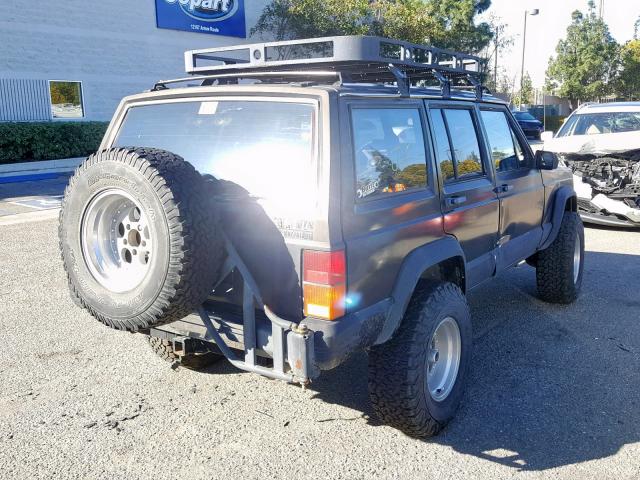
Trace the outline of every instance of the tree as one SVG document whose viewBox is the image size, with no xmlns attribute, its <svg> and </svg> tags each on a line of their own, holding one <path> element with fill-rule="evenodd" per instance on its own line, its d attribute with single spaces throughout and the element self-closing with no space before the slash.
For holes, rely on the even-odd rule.
<svg viewBox="0 0 640 480">
<path fill-rule="evenodd" d="M 426 169 L 424 163 L 419 164 L 413 164 L 409 165 L 399 172 L 397 176 L 398 181 L 408 188 L 418 186 L 422 186 L 427 184 L 426 173 Z"/>
<path fill-rule="evenodd" d="M 480 55 L 485 61 L 486 69 L 485 73 L 486 77 L 484 84 L 490 91 L 510 92 L 510 89 L 505 90 L 500 87 L 505 85 L 506 70 L 498 65 L 499 55 L 509 51 L 513 45 L 514 41 L 514 36 L 507 33 L 507 25 L 503 23 L 501 19 L 491 13 L 488 18 L 488 23 L 493 34 L 492 41 L 488 44 Z"/>
<path fill-rule="evenodd" d="M 611 92 L 617 72 L 619 46 L 612 37 L 605 22 L 596 15 L 594 1 L 589 0 L 588 4 L 589 10 L 586 15 L 577 10 L 572 13 L 572 22 L 567 29 L 566 37 L 560 40 L 556 48 L 556 57 L 550 59 L 547 74 L 549 81 L 546 90 L 557 91 L 559 95 L 567 97 L 574 109 L 579 101 L 598 100 Z"/>
<path fill-rule="evenodd" d="M 504 67 L 498 67 L 497 85 L 493 86 L 493 79 L 488 79 L 486 84 L 489 89 L 495 93 L 499 93 L 507 96 L 508 101 L 512 104 L 516 94 L 515 90 L 516 84 L 516 79 L 515 75 L 509 75 L 509 74 Z"/>
<path fill-rule="evenodd" d="M 251 33 L 280 40 L 338 35 L 377 35 L 419 43 L 428 43 L 435 46 L 473 53 L 478 53 L 491 41 L 493 33 L 488 23 L 476 23 L 476 16 L 489 8 L 491 0 L 273 0 L 263 11 Z"/>
<path fill-rule="evenodd" d="M 78 105 L 81 103 L 80 96 L 80 85 L 76 82 L 51 82 L 50 92 L 52 104 L 56 105 L 61 104 L 71 104 Z"/>
<path fill-rule="evenodd" d="M 526 72 L 523 78 L 522 83 L 522 87 L 520 91 L 513 97 L 512 102 L 515 105 L 531 105 L 534 100 L 534 91 L 532 81 L 530 76 L 528 72 Z"/>
<path fill-rule="evenodd" d="M 617 78 L 616 93 L 620 96 L 629 100 L 640 99 L 640 39 L 628 41 L 621 49 L 621 70 L 618 80 Z"/>
<path fill-rule="evenodd" d="M 369 0 L 273 0 L 263 11 L 251 33 L 266 34 L 273 37 L 277 40 L 283 40 L 299 38 L 309 38 L 334 35 L 363 35 L 370 34 L 377 24 L 375 13 L 371 8 Z"/>
</svg>

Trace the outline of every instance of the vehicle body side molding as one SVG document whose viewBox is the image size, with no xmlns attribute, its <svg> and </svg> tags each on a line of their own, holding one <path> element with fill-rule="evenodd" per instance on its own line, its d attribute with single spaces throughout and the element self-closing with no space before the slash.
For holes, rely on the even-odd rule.
<svg viewBox="0 0 640 480">
<path fill-rule="evenodd" d="M 543 232 L 549 232 L 546 236 L 544 236 L 538 248 L 538 250 L 546 249 L 556 238 L 560 229 L 567 202 L 569 199 L 573 198 L 577 200 L 576 194 L 572 186 L 566 185 L 561 185 L 553 195 L 552 208 L 551 225 L 543 225 Z"/>
<path fill-rule="evenodd" d="M 394 287 L 392 295 L 393 303 L 390 308 L 383 327 L 375 343 L 377 345 L 389 340 L 400 324 L 418 282 L 425 271 L 443 261 L 457 257 L 460 257 L 465 268 L 464 279 L 467 279 L 466 264 L 464 254 L 458 241 L 454 236 L 447 235 L 442 238 L 414 250 L 404 259 Z"/>
</svg>

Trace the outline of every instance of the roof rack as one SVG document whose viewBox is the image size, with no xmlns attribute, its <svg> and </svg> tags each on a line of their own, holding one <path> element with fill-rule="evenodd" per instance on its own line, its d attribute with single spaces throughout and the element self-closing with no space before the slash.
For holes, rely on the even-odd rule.
<svg viewBox="0 0 640 480">
<path fill-rule="evenodd" d="M 411 85 L 423 80 L 436 80 L 440 85 L 444 97 L 450 96 L 452 83 L 463 83 L 474 88 L 477 97 L 481 98 L 484 89 L 482 85 L 481 59 L 474 56 L 423 45 L 373 36 L 335 36 L 320 38 L 251 44 L 186 51 L 185 56 L 185 66 L 187 74 L 198 75 L 193 80 L 201 80 L 205 85 L 213 82 L 230 83 L 249 78 L 276 81 L 285 81 L 289 78 L 317 82 L 322 79 L 348 83 L 396 83 L 402 96 L 408 96 Z M 190 79 L 158 82 L 156 89 L 166 88 L 166 84 Z"/>
</svg>

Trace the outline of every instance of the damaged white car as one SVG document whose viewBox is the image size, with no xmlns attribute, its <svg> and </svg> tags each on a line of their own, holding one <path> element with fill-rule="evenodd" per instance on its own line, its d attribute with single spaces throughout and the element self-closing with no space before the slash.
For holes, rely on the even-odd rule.
<svg viewBox="0 0 640 480">
<path fill-rule="evenodd" d="M 593 104 L 584 106 L 570 115 L 555 136 L 550 132 L 543 132 L 544 150 L 556 152 L 563 163 L 574 171 L 574 188 L 578 196 L 579 211 L 584 221 L 604 225 L 620 227 L 640 227 L 640 102 L 623 102 L 619 103 Z"/>
</svg>

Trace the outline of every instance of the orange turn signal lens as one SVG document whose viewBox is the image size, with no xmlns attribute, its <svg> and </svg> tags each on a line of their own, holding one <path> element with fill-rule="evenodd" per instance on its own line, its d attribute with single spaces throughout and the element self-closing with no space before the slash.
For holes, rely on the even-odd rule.
<svg viewBox="0 0 640 480">
<path fill-rule="evenodd" d="M 328 320 L 333 320 L 344 315 L 345 311 L 344 305 L 344 301 L 346 293 L 346 288 L 344 284 L 333 286 L 304 283 L 303 287 L 304 303 L 304 312 L 306 316 L 310 316 L 322 318 Z"/>
</svg>

